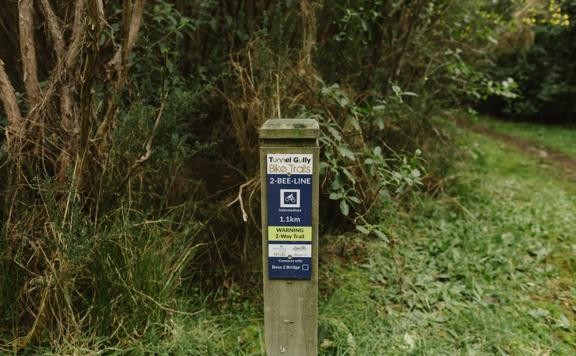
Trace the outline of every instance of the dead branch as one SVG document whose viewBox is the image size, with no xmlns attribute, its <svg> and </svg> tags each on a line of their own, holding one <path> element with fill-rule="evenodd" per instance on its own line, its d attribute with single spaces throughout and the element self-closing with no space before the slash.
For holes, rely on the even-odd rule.
<svg viewBox="0 0 576 356">
<path fill-rule="evenodd" d="M 93 96 L 94 92 L 92 86 L 95 75 L 96 66 L 98 57 L 100 32 L 101 32 L 103 17 L 101 12 L 102 8 L 97 0 L 90 0 L 86 9 L 87 19 L 87 38 L 90 40 L 83 44 L 86 46 L 82 60 L 81 84 L 79 88 L 79 94 L 80 131 L 79 135 L 77 157 L 76 159 L 77 163 L 75 175 L 77 186 L 81 188 L 85 175 L 85 170 L 88 153 L 88 147 L 93 116 Z"/>
<path fill-rule="evenodd" d="M 160 124 L 163 114 L 167 97 L 168 96 L 164 96 L 160 107 L 150 136 L 147 142 L 146 146 L 146 150 L 145 154 L 140 157 L 137 161 L 138 165 L 146 161 L 151 157 L 152 151 L 152 146 L 154 138 Z"/>
<path fill-rule="evenodd" d="M 153 147 L 152 147 L 154 139 L 162 118 L 168 93 L 163 96 L 160 107 L 156 116 L 155 122 L 151 133 L 149 137 L 145 146 L 145 153 L 141 156 L 131 165 L 118 188 L 118 192 L 122 189 L 139 166 L 143 164 L 145 161 L 149 160 L 151 156 L 153 151 Z"/>
<path fill-rule="evenodd" d="M 129 54 L 132 50 L 135 44 L 137 36 L 141 23 L 142 16 L 144 7 L 144 0 L 136 0 L 132 15 L 131 22 L 123 55 L 123 62 L 126 63 Z"/>
<path fill-rule="evenodd" d="M 9 79 L 5 70 L 4 62 L 0 58 L 0 100 L 1 100 L 8 119 L 8 126 L 6 130 L 6 135 L 8 147 L 12 148 L 14 137 L 21 138 L 23 130 L 23 120 L 17 101 L 14 89 Z"/>
<path fill-rule="evenodd" d="M 45 18 L 49 32 L 51 40 L 53 44 L 56 57 L 58 61 L 62 60 L 64 56 L 64 41 L 62 33 L 57 16 L 53 10 L 48 0 L 40 0 L 41 8 Z"/>
<path fill-rule="evenodd" d="M 122 43 L 117 50 L 113 58 L 109 61 L 107 65 L 109 72 L 114 72 L 118 75 L 117 84 L 122 85 L 125 79 L 122 74 L 123 66 L 126 66 L 129 54 L 132 50 L 136 42 L 137 35 L 140 27 L 144 6 L 144 0 L 137 0 L 133 9 L 132 6 L 131 0 L 124 0 L 123 17 L 123 25 L 124 37 Z"/>
<path fill-rule="evenodd" d="M 72 32 L 72 39 L 67 51 L 65 61 L 65 66 L 66 70 L 70 71 L 75 67 L 77 62 L 80 57 L 83 41 L 84 43 L 85 32 L 83 24 L 85 16 L 85 0 L 81 0 L 77 2 L 75 9 L 73 25 Z"/>
<path fill-rule="evenodd" d="M 80 0 L 75 3 L 74 18 L 72 29 L 72 38 L 65 55 L 64 60 L 56 65 L 47 81 L 45 88 L 45 92 L 40 103 L 28 115 L 43 115 L 47 108 L 48 104 L 52 102 L 53 98 L 57 91 L 57 87 L 61 84 L 68 91 L 72 85 L 70 82 L 72 79 L 70 73 L 74 71 L 81 55 L 86 32 L 84 27 L 84 23 L 86 15 L 86 7 L 85 0 Z"/>
<path fill-rule="evenodd" d="M 53 46 L 56 58 L 56 67 L 60 66 L 64 60 L 65 52 L 65 45 L 62 32 L 58 18 L 51 6 L 48 0 L 40 0 L 41 8 L 45 18 L 50 36 Z M 60 108 L 62 119 L 62 124 L 66 131 L 72 131 L 74 128 L 72 122 L 72 101 L 69 87 L 66 85 L 61 85 L 60 92 Z"/>
<path fill-rule="evenodd" d="M 247 214 L 245 209 L 242 195 L 243 193 L 243 189 L 250 185 L 254 180 L 256 178 L 252 178 L 246 182 L 241 185 L 240 184 L 239 191 L 237 197 L 233 201 L 226 205 L 229 207 L 233 205 L 234 203 L 239 202 L 242 214 L 243 221 L 246 222 L 248 221 L 248 214 Z"/>
<path fill-rule="evenodd" d="M 32 110 L 40 100 L 40 90 L 37 73 L 37 64 L 35 44 L 33 29 L 34 23 L 34 15 L 33 0 L 19 0 L 18 6 L 19 10 L 19 33 L 20 47 L 24 77 L 23 79 L 25 86 L 29 110 Z"/>
<path fill-rule="evenodd" d="M 135 45 L 141 22 L 144 6 L 144 0 L 136 0 L 133 9 L 131 6 L 131 0 L 125 0 L 124 11 L 123 17 L 125 30 L 123 42 L 116 52 L 111 61 L 107 64 L 108 70 L 108 77 L 110 81 L 116 74 L 116 80 L 113 84 L 118 94 L 124 88 L 129 67 L 128 58 L 129 54 Z M 104 118 L 98 128 L 95 138 L 102 145 L 116 114 L 117 108 L 116 100 L 112 95 L 108 101 L 105 113 Z M 130 24 L 126 30 L 127 24 Z"/>
</svg>

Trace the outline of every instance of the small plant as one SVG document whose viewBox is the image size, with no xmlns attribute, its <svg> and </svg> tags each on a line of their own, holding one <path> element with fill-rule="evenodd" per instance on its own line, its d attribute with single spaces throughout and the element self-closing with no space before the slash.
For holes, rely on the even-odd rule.
<svg viewBox="0 0 576 356">
<path fill-rule="evenodd" d="M 336 85 L 323 85 L 320 91 L 320 100 L 327 101 L 327 105 L 335 105 L 340 115 L 327 120 L 320 114 L 314 116 L 320 120 L 322 130 L 321 141 L 323 158 L 321 164 L 321 173 L 324 178 L 324 185 L 329 199 L 337 202 L 341 214 L 349 219 L 359 231 L 367 235 L 373 233 L 384 240 L 386 235 L 367 220 L 371 219 L 368 215 L 373 208 L 386 206 L 390 200 L 422 185 L 423 165 L 421 150 L 417 148 L 414 153 L 398 152 L 381 140 L 375 132 L 382 132 L 391 125 L 385 118 L 390 115 L 395 115 L 399 107 L 411 112 L 412 108 L 404 101 L 404 97 L 418 97 L 415 93 L 403 91 L 400 87 L 392 84 L 392 95 L 383 99 L 375 100 L 375 104 L 363 103 L 356 103 L 349 93 Z M 382 149 L 382 144 L 386 145 L 386 150 Z"/>
</svg>

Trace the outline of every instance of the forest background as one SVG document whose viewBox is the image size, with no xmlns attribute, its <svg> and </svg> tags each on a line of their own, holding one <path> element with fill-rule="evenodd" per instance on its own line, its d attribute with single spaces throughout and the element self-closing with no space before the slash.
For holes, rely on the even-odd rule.
<svg viewBox="0 0 576 356">
<path fill-rule="evenodd" d="M 576 0 L 412 0 L 342 1 L 338 0 L 220 1 L 0 0 L 0 184 L 0 346 L 8 350 L 56 350 L 65 345 L 93 350 L 129 347 L 137 342 L 160 342 L 173 315 L 193 317 L 200 308 L 222 308 L 232 301 L 256 305 L 261 276 L 259 216 L 258 127 L 268 118 L 315 118 L 322 128 L 321 231 L 333 235 L 355 231 L 366 239 L 380 239 L 393 246 L 397 240 L 392 222 L 420 196 L 438 196 L 458 180 L 454 165 L 463 155 L 453 119 L 482 113 L 549 123 L 576 123 Z M 362 249 L 355 241 L 339 240 L 339 251 Z M 354 259 L 348 252 L 340 252 L 340 259 Z"/>
</svg>

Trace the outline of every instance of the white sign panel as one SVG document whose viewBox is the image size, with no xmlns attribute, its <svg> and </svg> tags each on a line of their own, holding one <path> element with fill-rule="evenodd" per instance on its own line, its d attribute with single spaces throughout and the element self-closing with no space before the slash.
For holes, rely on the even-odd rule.
<svg viewBox="0 0 576 356">
<path fill-rule="evenodd" d="M 312 254 L 311 244 L 269 244 L 268 247 L 269 253 L 269 257 L 299 258 L 311 258 Z"/>
<path fill-rule="evenodd" d="M 311 154 L 267 154 L 267 174 L 303 174 L 312 175 L 312 171 L 313 167 L 312 163 L 313 155 Z"/>
</svg>

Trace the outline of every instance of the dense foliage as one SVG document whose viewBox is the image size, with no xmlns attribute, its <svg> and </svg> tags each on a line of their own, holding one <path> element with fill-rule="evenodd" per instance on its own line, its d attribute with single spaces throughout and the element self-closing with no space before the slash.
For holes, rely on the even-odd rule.
<svg viewBox="0 0 576 356">
<path fill-rule="evenodd" d="M 576 0 L 550 0 L 533 2 L 520 9 L 514 2 L 506 2 L 504 14 L 510 15 L 508 38 L 515 40 L 506 42 L 495 53 L 495 64 L 486 69 L 492 77 L 502 80 L 512 78 L 517 86 L 517 96 L 507 100 L 500 98 L 491 98 L 488 102 L 488 108 L 514 119 L 530 119 L 548 123 L 574 123 L 576 117 L 576 47 Z"/>
<path fill-rule="evenodd" d="M 74 338 L 94 349 L 149 334 L 162 335 L 162 324 L 168 315 L 188 313 L 207 291 L 231 294 L 259 283 L 259 228 L 257 160 L 258 128 L 267 118 L 315 117 L 321 124 L 323 230 L 356 229 L 364 234 L 388 241 L 391 232 L 381 218 L 401 208 L 414 194 L 440 192 L 444 188 L 455 153 L 449 126 L 437 119 L 437 114 L 446 107 L 495 95 L 510 96 L 507 78 L 495 79 L 477 69 L 489 58 L 486 49 L 495 39 L 490 0 L 349 1 L 341 0 L 261 1 L 197 0 L 101 2 L 85 1 L 0 1 L 0 44 L 0 93 L 4 109 L 0 121 L 4 134 L 0 142 L 0 229 L 0 341 L 4 336 L 16 350 L 32 345 L 58 345 Z"/>
</svg>

